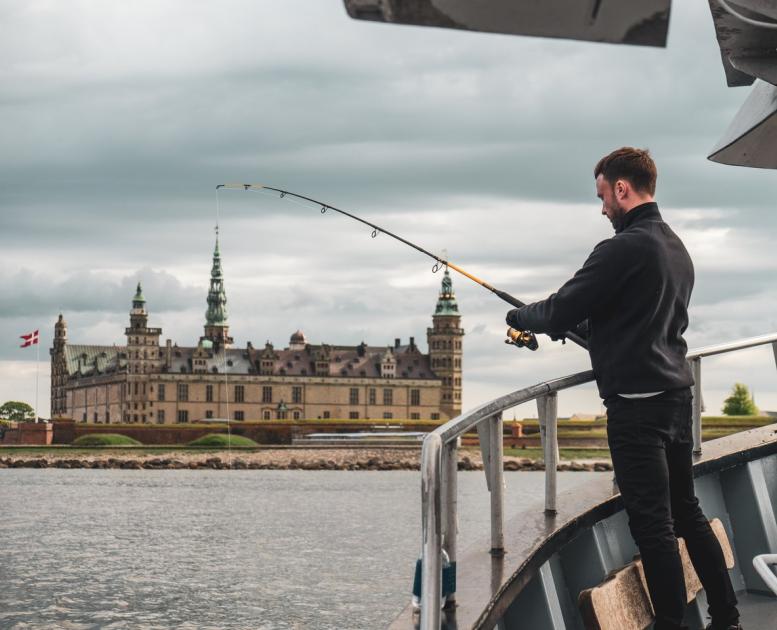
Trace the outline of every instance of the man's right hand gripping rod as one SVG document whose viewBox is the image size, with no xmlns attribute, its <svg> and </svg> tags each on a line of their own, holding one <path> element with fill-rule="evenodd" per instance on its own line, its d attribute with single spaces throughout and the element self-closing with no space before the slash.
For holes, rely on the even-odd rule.
<svg viewBox="0 0 777 630">
<path fill-rule="evenodd" d="M 525 347 L 533 351 L 538 349 L 539 345 L 535 334 L 530 331 L 523 331 L 508 327 L 506 343 L 520 348 Z M 554 340 L 561 340 L 563 344 L 567 339 L 587 350 L 588 345 L 586 340 L 575 332 L 569 331 L 559 336 L 550 336 Z M 503 291 L 496 289 L 492 289 L 495 294 L 500 298 L 518 308 L 526 305 L 511 295 Z"/>
</svg>

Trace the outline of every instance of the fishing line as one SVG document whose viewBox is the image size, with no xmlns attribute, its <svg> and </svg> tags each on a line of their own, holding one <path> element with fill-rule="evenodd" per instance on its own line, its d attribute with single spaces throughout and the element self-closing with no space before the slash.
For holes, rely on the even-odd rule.
<svg viewBox="0 0 777 630">
<path fill-rule="evenodd" d="M 232 464 L 231 449 L 231 431 L 229 413 L 228 371 L 226 343 L 223 343 L 223 361 L 224 373 L 225 395 L 225 411 L 227 428 L 228 442 L 228 462 L 230 469 Z M 216 246 L 218 246 L 220 219 L 220 188 L 216 189 L 216 210 L 217 218 L 215 230 L 216 234 Z"/>
</svg>

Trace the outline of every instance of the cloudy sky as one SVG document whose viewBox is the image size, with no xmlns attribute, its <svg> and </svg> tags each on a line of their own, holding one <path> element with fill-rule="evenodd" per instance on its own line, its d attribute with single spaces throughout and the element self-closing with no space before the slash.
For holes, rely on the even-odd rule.
<svg viewBox="0 0 777 630">
<path fill-rule="evenodd" d="M 72 343 L 121 344 L 135 282 L 142 281 L 152 324 L 180 345 L 192 345 L 201 334 L 217 210 L 216 183 L 259 182 L 298 191 L 362 214 L 450 259 L 526 301 L 546 297 L 581 265 L 594 244 L 612 234 L 594 195 L 592 168 L 600 156 L 625 143 L 650 148 L 659 166 L 658 201 L 667 220 L 683 238 L 695 261 L 697 278 L 687 339 L 692 347 L 777 331 L 775 172 L 720 166 L 705 159 L 750 91 L 726 87 L 707 2 L 675 0 L 667 50 L 625 47 L 374 24 L 349 20 L 340 0 L 115 2 L 35 0 L 0 0 L 0 257 L 0 399 L 35 400 L 35 352 L 18 348 L 18 334 L 41 328 L 40 398 L 42 415 L 48 415 L 48 350 L 57 313 L 65 314 Z M 389 344 L 395 337 L 424 339 L 441 277 L 431 273 L 431 261 L 384 236 L 373 240 L 359 224 L 258 193 L 227 191 L 220 194 L 221 239 L 232 332 L 237 344 L 287 343 L 290 333 L 301 327 L 312 342 Z M 505 305 L 478 286 L 455 277 L 465 331 L 464 407 L 547 378 L 589 368 L 584 351 L 543 340 L 537 354 L 503 346 Z M 705 403 L 714 414 L 735 380 L 749 384 L 763 409 L 777 409 L 776 373 L 770 347 L 705 362 Z M 599 411 L 599 401 L 591 387 L 561 395 L 560 412 Z"/>
</svg>

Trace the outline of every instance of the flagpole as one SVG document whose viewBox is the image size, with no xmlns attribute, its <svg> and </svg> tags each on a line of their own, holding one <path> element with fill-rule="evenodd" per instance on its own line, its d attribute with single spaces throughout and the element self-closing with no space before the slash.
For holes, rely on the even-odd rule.
<svg viewBox="0 0 777 630">
<path fill-rule="evenodd" d="M 36 378 L 35 401 L 35 423 L 38 423 L 39 419 L 38 408 L 38 399 L 39 365 L 40 343 L 38 338 L 38 342 L 36 345 Z"/>
</svg>

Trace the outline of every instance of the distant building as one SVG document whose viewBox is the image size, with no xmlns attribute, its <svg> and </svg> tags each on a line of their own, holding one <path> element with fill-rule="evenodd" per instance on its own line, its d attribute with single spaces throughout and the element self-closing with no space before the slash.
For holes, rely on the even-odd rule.
<svg viewBox="0 0 777 630">
<path fill-rule="evenodd" d="M 51 359 L 51 418 L 68 418 L 87 423 L 145 423 L 172 424 L 224 418 L 254 421 L 339 418 L 350 419 L 449 419 L 461 413 L 462 337 L 461 318 L 449 274 L 445 271 L 432 322 L 427 331 L 428 353 L 423 353 L 412 336 L 406 345 L 397 340 L 390 346 L 310 344 L 301 330 L 292 334 L 287 348 L 277 349 L 269 342 L 262 348 L 255 348 L 250 342 L 243 348 L 235 348 L 229 330 L 223 272 L 217 237 L 213 258 L 204 333 L 195 347 L 183 347 L 168 341 L 160 346 L 161 329 L 148 327 L 148 313 L 140 282 L 131 304 L 126 346 L 76 345 L 67 342 L 67 325 L 61 313 L 56 323 Z"/>
</svg>

